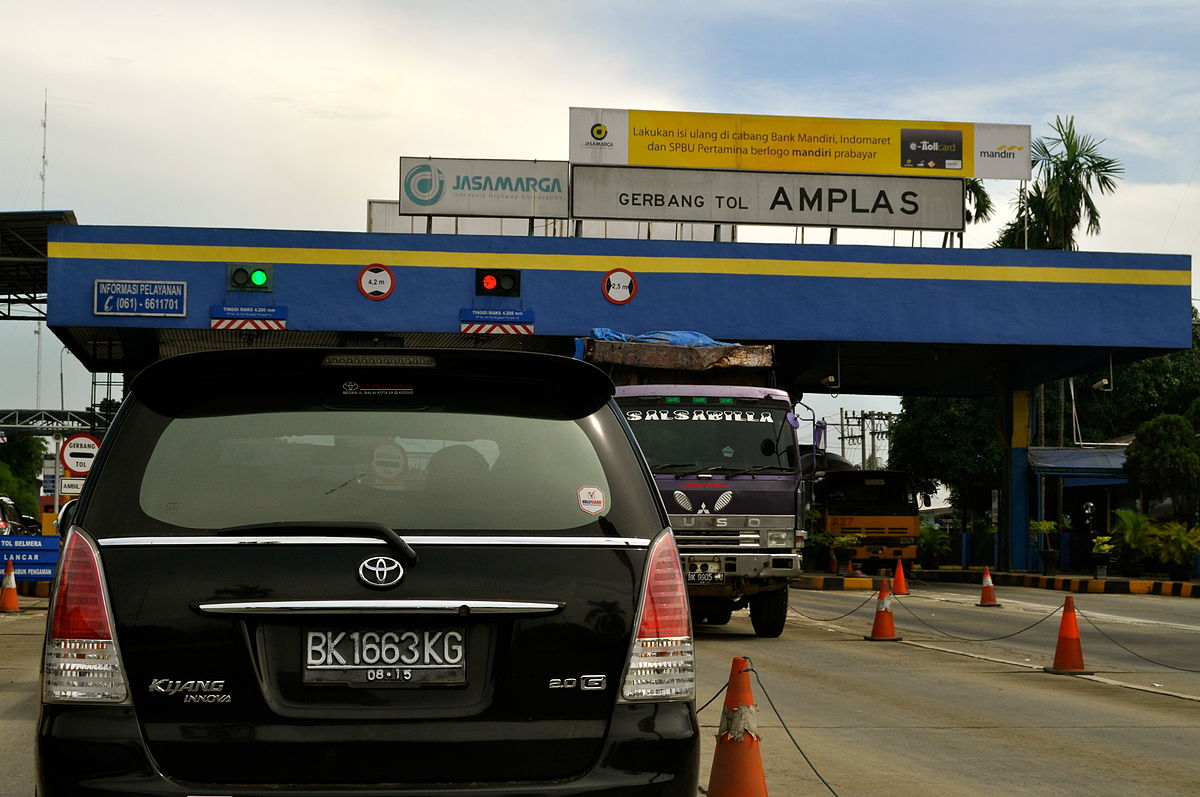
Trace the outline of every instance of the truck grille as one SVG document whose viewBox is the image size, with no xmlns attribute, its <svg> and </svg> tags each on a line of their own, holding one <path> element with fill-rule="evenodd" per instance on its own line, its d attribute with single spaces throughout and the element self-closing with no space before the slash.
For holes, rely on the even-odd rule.
<svg viewBox="0 0 1200 797">
<path fill-rule="evenodd" d="M 676 538 L 679 549 L 683 552 L 694 552 L 704 550 L 727 550 L 733 548 L 745 548 L 758 549 L 764 547 L 759 534 L 755 532 L 740 532 L 724 529 L 714 529 L 701 532 L 676 532 Z"/>
<path fill-rule="evenodd" d="M 794 529 L 794 517 L 789 515 L 743 516 L 727 515 L 671 515 L 670 518 L 680 552 L 711 551 L 737 549 L 761 549 L 766 547 L 764 532 L 769 529 Z"/>
</svg>

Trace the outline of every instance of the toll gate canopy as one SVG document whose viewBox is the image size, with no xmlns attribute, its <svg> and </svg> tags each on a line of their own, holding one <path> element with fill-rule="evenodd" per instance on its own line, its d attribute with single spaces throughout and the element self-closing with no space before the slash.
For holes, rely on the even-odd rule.
<svg viewBox="0 0 1200 797">
<path fill-rule="evenodd" d="M 309 345 L 491 346 L 573 353 L 575 339 L 600 326 L 635 334 L 656 330 L 696 330 L 722 341 L 775 344 L 779 384 L 795 393 L 829 392 L 895 395 L 973 395 L 1028 388 L 1052 379 L 1191 346 L 1190 257 L 1171 255 L 629 240 L 558 237 L 468 236 L 227 229 L 58 225 L 48 227 L 48 324 L 89 370 L 131 374 L 164 355 L 213 348 Z M 480 272 L 500 270 L 520 274 L 516 295 L 480 295 Z M 238 266 L 264 268 L 268 285 L 245 289 L 231 283 Z"/>
</svg>

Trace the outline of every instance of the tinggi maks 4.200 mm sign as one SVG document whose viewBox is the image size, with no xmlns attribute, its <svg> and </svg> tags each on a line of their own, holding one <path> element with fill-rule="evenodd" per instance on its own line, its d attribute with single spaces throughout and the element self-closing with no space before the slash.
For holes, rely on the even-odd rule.
<svg viewBox="0 0 1200 797">
<path fill-rule="evenodd" d="M 572 170 L 572 214 L 577 218 L 780 225 L 799 225 L 920 230 L 963 230 L 963 183 L 961 179 L 844 175 L 575 165 Z"/>
<path fill-rule="evenodd" d="M 425 215 L 560 218 L 567 218 L 568 163 L 560 161 L 485 160 L 401 157 L 400 162 L 400 190 L 399 213 L 403 215 Z"/>
</svg>

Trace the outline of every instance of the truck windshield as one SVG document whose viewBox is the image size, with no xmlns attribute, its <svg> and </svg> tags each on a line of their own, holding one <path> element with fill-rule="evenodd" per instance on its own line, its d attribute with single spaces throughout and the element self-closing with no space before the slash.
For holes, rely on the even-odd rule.
<svg viewBox="0 0 1200 797">
<path fill-rule="evenodd" d="M 728 475 L 771 473 L 795 473 L 796 453 L 794 431 L 787 421 L 787 408 L 754 404 L 694 406 L 676 403 L 654 403 L 643 400 L 618 401 L 652 470 L 657 473 L 685 473 L 712 472 Z"/>
<path fill-rule="evenodd" d="M 914 515 L 918 510 L 915 492 L 906 474 L 893 472 L 835 471 L 826 474 L 820 487 L 829 512 L 833 514 L 874 515 Z"/>
</svg>

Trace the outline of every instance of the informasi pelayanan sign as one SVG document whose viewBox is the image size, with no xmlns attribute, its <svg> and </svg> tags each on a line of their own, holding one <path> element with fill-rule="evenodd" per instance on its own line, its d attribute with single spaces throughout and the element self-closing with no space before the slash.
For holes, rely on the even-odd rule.
<svg viewBox="0 0 1200 797">
<path fill-rule="evenodd" d="M 570 159 L 572 163 L 825 173 L 924 176 L 1028 180 L 1031 176 L 1029 125 L 740 115 L 618 109 L 570 108 Z"/>
<path fill-rule="evenodd" d="M 817 226 L 952 231 L 964 229 L 964 183 L 962 179 L 831 174 L 808 174 L 698 169 L 680 169 L 576 164 L 572 169 L 572 216 L 576 218 L 802 226 Z"/>
<path fill-rule="evenodd" d="M 566 218 L 568 205 L 568 163 L 564 161 L 527 161 L 401 157 L 400 163 L 399 215 L 426 215 L 547 218 Z"/>
</svg>

